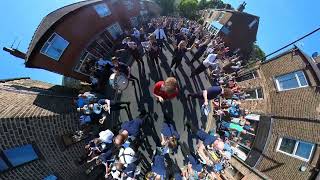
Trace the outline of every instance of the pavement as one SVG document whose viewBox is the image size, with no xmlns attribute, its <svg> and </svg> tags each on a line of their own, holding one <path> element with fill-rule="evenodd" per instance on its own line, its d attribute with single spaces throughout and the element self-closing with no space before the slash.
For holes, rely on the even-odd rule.
<svg viewBox="0 0 320 180">
<path fill-rule="evenodd" d="M 157 66 L 155 63 L 148 60 L 146 56 L 143 56 L 144 66 L 140 65 L 136 62 L 132 62 L 132 74 L 139 79 L 139 83 L 132 84 L 130 83 L 129 87 L 120 94 L 118 94 L 118 99 L 122 101 L 130 101 L 131 103 L 129 113 L 122 111 L 115 115 L 114 120 L 121 122 L 127 121 L 138 116 L 139 110 L 144 109 L 150 114 L 150 117 L 143 127 L 143 132 L 147 137 L 141 148 L 141 150 L 146 162 L 151 162 L 152 153 L 156 146 L 160 146 L 160 133 L 164 118 L 164 114 L 175 122 L 176 127 L 181 136 L 179 143 L 181 144 L 186 143 L 192 152 L 195 148 L 196 141 L 192 137 L 190 132 L 186 129 L 185 124 L 187 121 L 191 121 L 194 126 L 198 126 L 200 128 L 206 129 L 207 121 L 207 117 L 201 117 L 200 108 L 202 103 L 197 100 L 188 100 L 186 96 L 188 93 L 195 92 L 208 88 L 210 85 L 209 81 L 203 73 L 194 78 L 190 78 L 191 69 L 196 67 L 200 63 L 196 62 L 192 66 L 188 66 L 187 63 L 192 57 L 191 53 L 187 52 L 186 57 L 183 59 L 182 66 L 176 70 L 174 74 L 179 83 L 179 93 L 178 97 L 161 105 L 156 102 L 152 94 L 154 85 L 157 81 L 166 79 L 166 78 L 171 76 L 170 63 L 171 65 L 173 47 L 170 44 L 170 47 L 164 48 L 160 60 L 160 66 Z M 185 163 L 185 159 L 179 146 L 177 154 L 170 157 L 175 165 L 182 167 Z"/>
</svg>

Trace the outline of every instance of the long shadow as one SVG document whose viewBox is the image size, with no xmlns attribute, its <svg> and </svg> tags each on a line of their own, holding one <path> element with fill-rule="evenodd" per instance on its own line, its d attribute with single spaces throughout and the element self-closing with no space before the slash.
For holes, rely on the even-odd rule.
<svg viewBox="0 0 320 180">
<path fill-rule="evenodd" d="M 157 82 L 159 80 L 159 76 L 158 69 L 156 63 L 152 60 L 148 58 L 147 63 L 150 71 L 149 76 L 153 81 Z"/>
<path fill-rule="evenodd" d="M 172 58 L 166 58 L 168 57 L 164 54 L 169 54 L 167 53 L 163 54 L 161 54 L 159 58 L 161 62 L 161 63 L 160 67 L 161 65 L 164 71 L 165 71 L 167 76 L 171 76 L 170 75 L 171 72 L 170 67 L 168 60 Z"/>
<path fill-rule="evenodd" d="M 164 115 L 172 119 L 173 117 L 173 107 L 171 101 L 166 101 L 162 103 L 161 106 L 162 111 Z"/>
</svg>

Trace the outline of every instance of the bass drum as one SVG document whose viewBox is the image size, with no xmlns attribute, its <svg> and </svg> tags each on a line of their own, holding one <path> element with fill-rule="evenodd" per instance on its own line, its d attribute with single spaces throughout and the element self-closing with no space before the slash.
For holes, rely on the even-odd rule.
<svg viewBox="0 0 320 180">
<path fill-rule="evenodd" d="M 109 83 L 110 85 L 113 89 L 122 91 L 126 89 L 127 88 L 129 83 L 128 79 L 126 75 L 122 73 L 113 73 L 110 77 L 109 79 Z"/>
</svg>

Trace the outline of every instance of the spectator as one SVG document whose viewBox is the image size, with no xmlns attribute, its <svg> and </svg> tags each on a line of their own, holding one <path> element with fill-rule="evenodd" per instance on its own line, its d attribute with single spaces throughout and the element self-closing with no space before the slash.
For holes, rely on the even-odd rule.
<svg viewBox="0 0 320 180">
<path fill-rule="evenodd" d="M 216 69 L 219 65 L 218 58 L 221 58 L 221 55 L 219 54 L 214 54 L 212 51 L 207 57 L 196 69 L 191 72 L 191 76 L 189 77 L 194 77 L 194 76 L 199 74 L 206 70 L 206 67 L 207 69 L 210 65 L 213 69 Z"/>
</svg>

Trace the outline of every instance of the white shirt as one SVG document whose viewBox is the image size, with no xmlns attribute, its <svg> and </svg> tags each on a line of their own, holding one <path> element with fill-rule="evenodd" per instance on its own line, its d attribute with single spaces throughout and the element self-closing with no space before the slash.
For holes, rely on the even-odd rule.
<svg viewBox="0 0 320 180">
<path fill-rule="evenodd" d="M 128 148 L 122 148 L 120 149 L 118 157 L 119 157 L 119 162 L 123 164 L 124 164 L 125 168 L 126 167 L 130 164 L 136 161 L 137 159 L 135 155 L 136 155 L 134 150 L 130 147 L 126 147 Z"/>
<path fill-rule="evenodd" d="M 203 65 L 206 67 L 213 66 L 213 67 L 217 65 L 217 54 L 209 54 L 205 60 L 203 61 Z"/>
<path fill-rule="evenodd" d="M 167 38 L 163 29 L 161 28 L 162 29 L 157 28 L 153 33 L 155 35 L 156 39 L 167 39 Z M 158 35 L 160 34 L 160 36 Z M 160 30 L 160 33 L 159 32 Z"/>
<path fill-rule="evenodd" d="M 114 136 L 113 132 L 108 129 L 104 131 L 101 131 L 99 134 L 99 139 L 103 142 L 108 143 L 112 143 L 113 138 Z"/>
<path fill-rule="evenodd" d="M 140 34 L 139 30 L 136 29 L 136 31 L 135 29 L 133 33 L 134 37 L 139 38 L 140 38 Z"/>
</svg>

